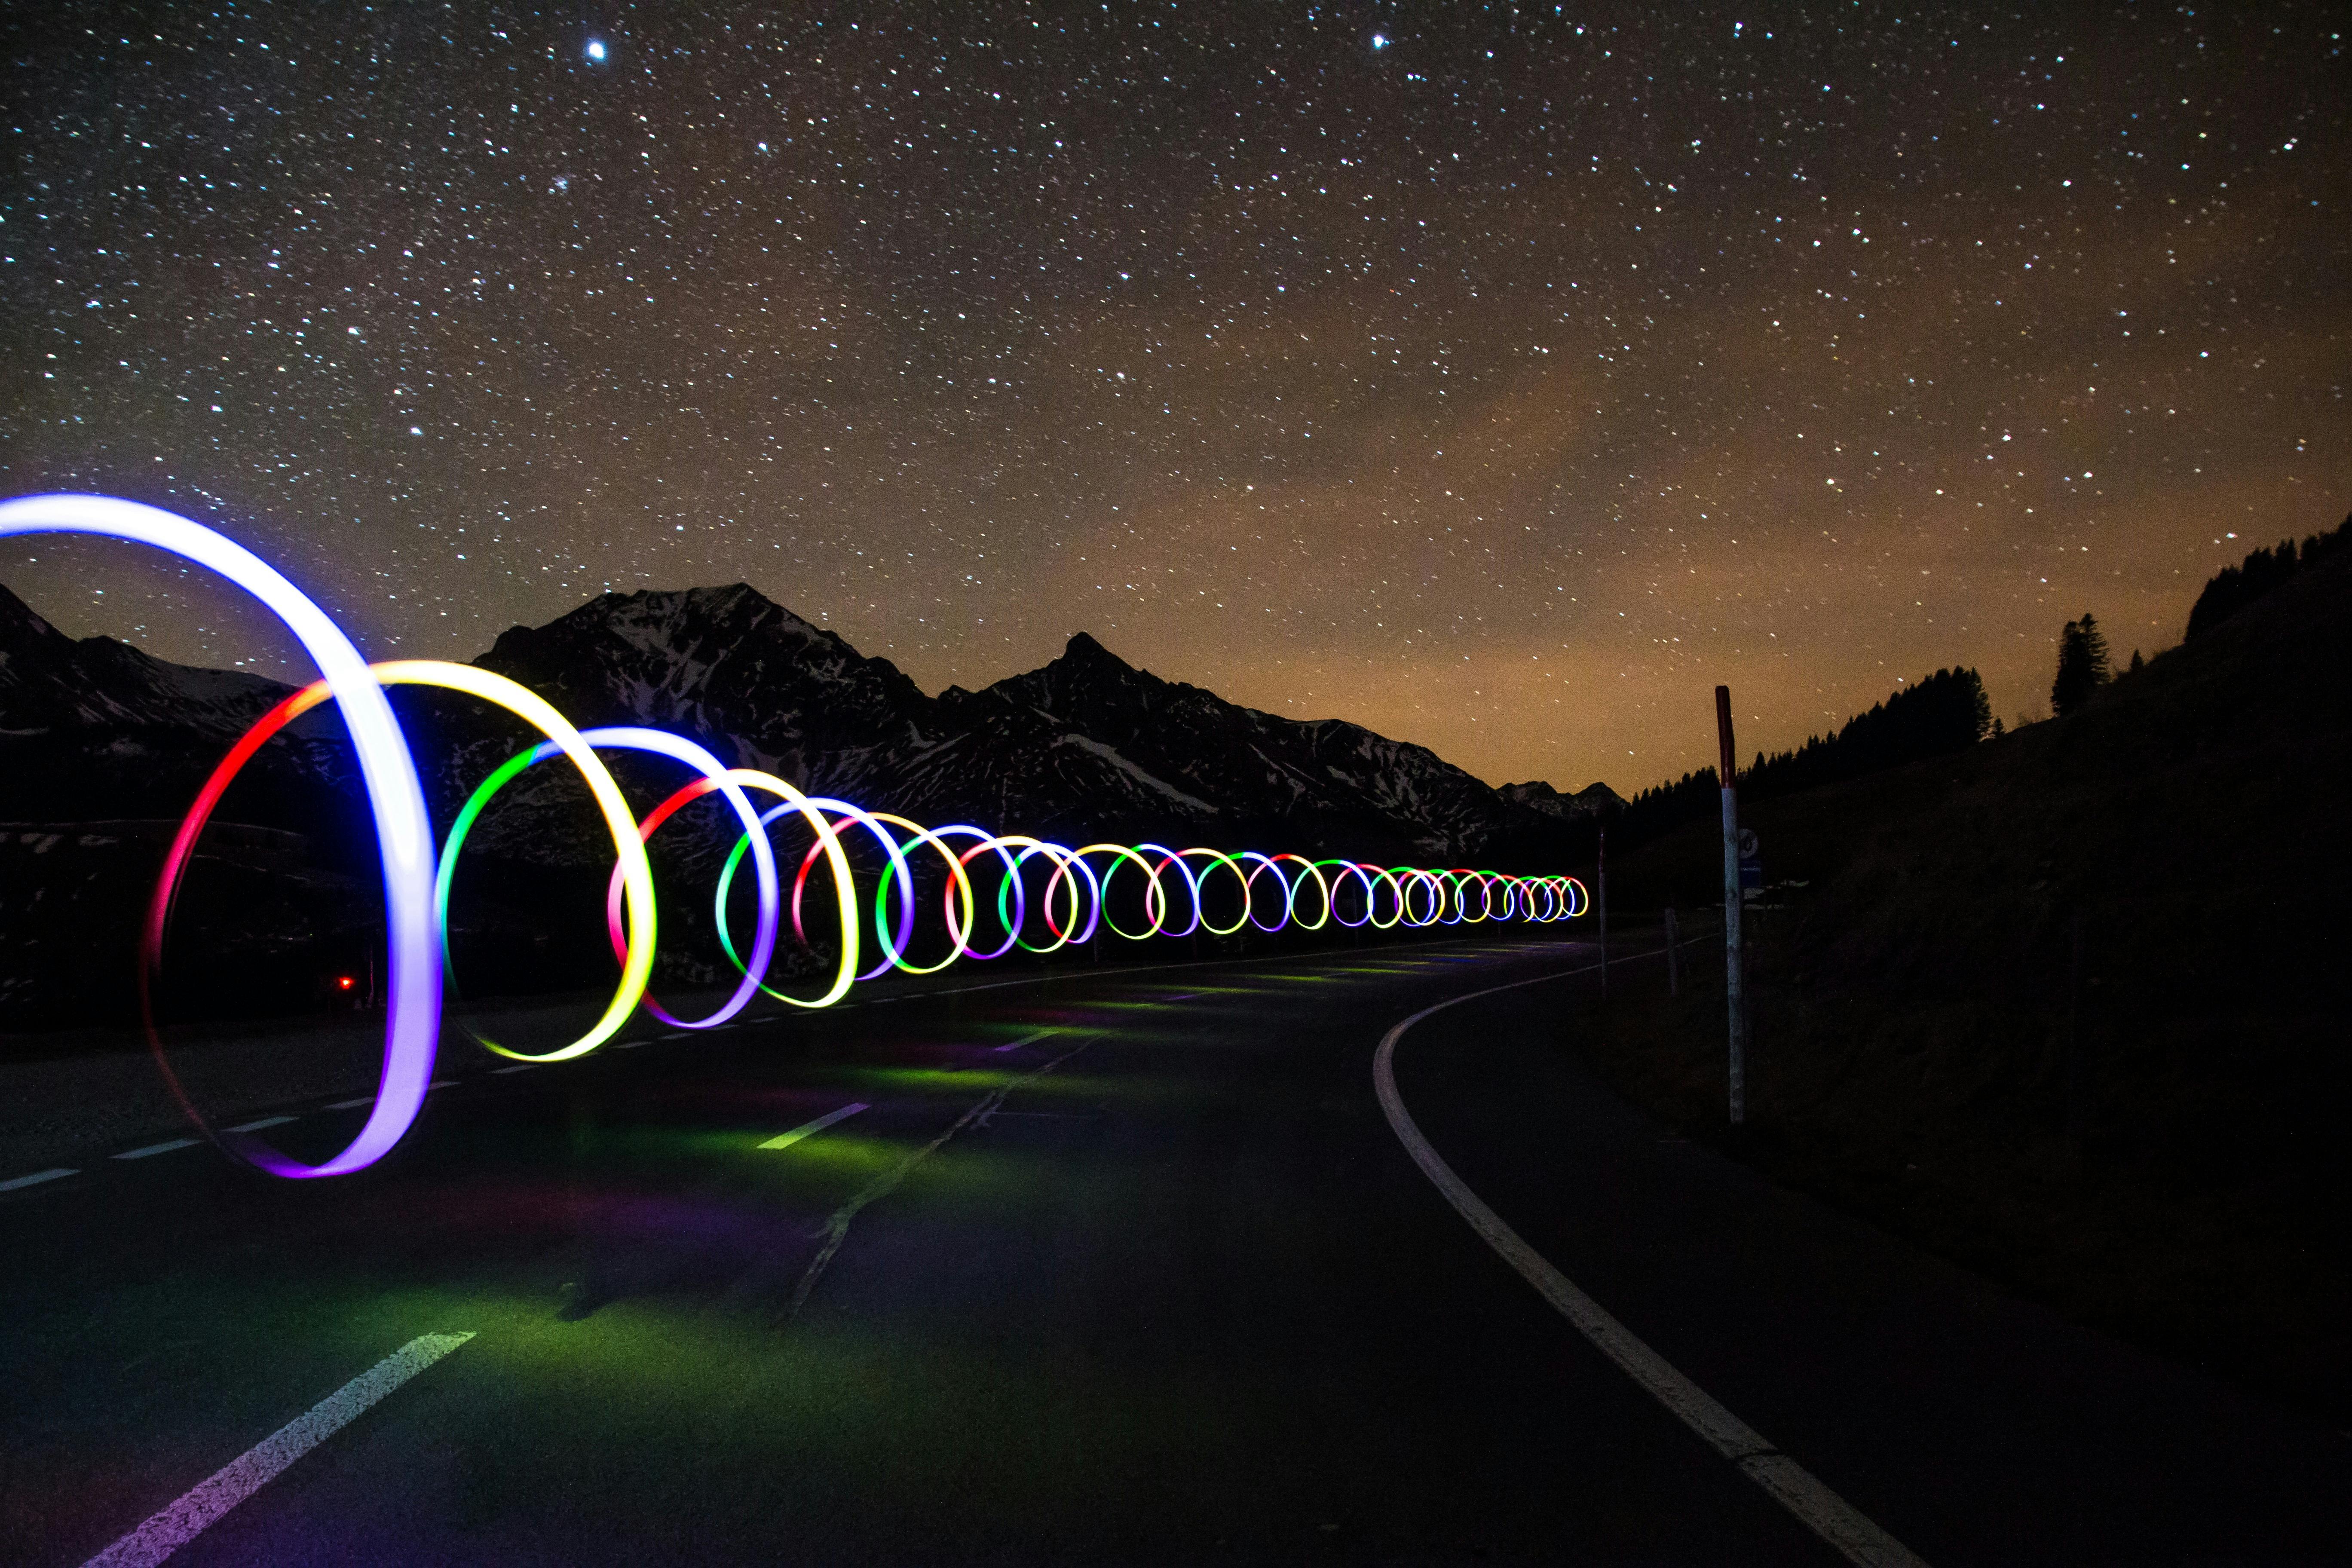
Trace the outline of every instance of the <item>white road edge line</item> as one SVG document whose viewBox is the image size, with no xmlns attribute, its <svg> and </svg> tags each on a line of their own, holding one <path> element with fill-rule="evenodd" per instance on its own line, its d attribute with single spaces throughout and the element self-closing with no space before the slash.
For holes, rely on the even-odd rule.
<svg viewBox="0 0 2352 1568">
<path fill-rule="evenodd" d="M 1597 964 L 1466 993 L 1423 1009 L 1395 1025 L 1381 1040 L 1372 1068 L 1376 1091 L 1391 1126 L 1417 1164 L 1481 1237 L 1517 1270 L 1594 1346 L 1849 1561 L 1868 1568 L 1927 1568 L 1922 1560 L 1750 1427 L 1633 1333 L 1533 1248 L 1468 1188 L 1422 1134 L 1397 1090 L 1392 1064 L 1397 1044 L 1412 1025 L 1454 1005 L 1496 994 L 1598 970 Z"/>
<path fill-rule="evenodd" d="M 869 1108 L 865 1102 L 854 1102 L 762 1142 L 757 1146 L 762 1150 L 778 1150 L 785 1148 Z"/>
<path fill-rule="evenodd" d="M 68 1168 L 54 1168 L 0 1182 L 0 1192 L 15 1191 L 79 1173 L 78 1170 Z"/>
<path fill-rule="evenodd" d="M 1001 1053 L 1007 1052 L 1033 1044 L 1054 1034 L 1055 1030 L 1050 1027 L 1039 1030 L 1009 1043 L 993 1047 L 994 1051 Z"/>
<path fill-rule="evenodd" d="M 194 1488 L 87 1563 L 83 1568 L 153 1568 L 303 1456 L 414 1376 L 475 1336 L 472 1332 L 420 1335 Z"/>
<path fill-rule="evenodd" d="M 185 1138 L 177 1138 L 117 1153 L 110 1158 L 120 1161 L 137 1160 L 198 1145 L 199 1140 Z"/>
</svg>

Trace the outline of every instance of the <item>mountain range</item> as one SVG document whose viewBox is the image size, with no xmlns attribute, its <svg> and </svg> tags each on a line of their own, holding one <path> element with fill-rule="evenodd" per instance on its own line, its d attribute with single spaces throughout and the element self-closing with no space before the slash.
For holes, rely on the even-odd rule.
<svg viewBox="0 0 2352 1568">
<path fill-rule="evenodd" d="M 1559 865 L 1579 826 L 1622 804 L 1604 784 L 1568 795 L 1541 782 L 1492 787 L 1427 750 L 1339 720 L 1297 721 L 1251 709 L 1132 666 L 1082 632 L 1051 663 L 974 691 L 954 687 L 930 697 L 898 668 L 741 585 L 601 595 L 543 626 L 509 628 L 477 663 L 537 690 L 580 726 L 640 722 L 694 736 L 727 761 L 772 771 L 808 790 L 937 824 L 958 821 L 1073 841 L 1143 837 L 1420 863 Z M 174 666 L 107 637 L 68 638 L 0 588 L 0 821 L 176 816 L 225 742 L 288 689 L 258 676 Z M 438 697 L 403 705 L 443 727 L 445 746 L 419 745 L 443 799 L 485 772 L 482 751 L 512 739 Z M 285 795 L 301 773 L 349 778 L 316 726 L 256 793 Z"/>
</svg>

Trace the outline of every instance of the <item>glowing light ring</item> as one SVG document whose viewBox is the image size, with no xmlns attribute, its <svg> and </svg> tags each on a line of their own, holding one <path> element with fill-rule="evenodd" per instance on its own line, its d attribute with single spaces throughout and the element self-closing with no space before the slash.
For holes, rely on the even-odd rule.
<svg viewBox="0 0 2352 1568">
<path fill-rule="evenodd" d="M 1019 948 L 1042 953 L 1093 940 L 1104 927 L 1125 939 L 1261 931 L 1417 927 L 1518 919 L 1542 924 L 1583 914 L 1590 901 L 1577 879 L 1378 866 L 1338 858 L 1100 843 L 1079 848 L 959 825 L 937 829 L 803 793 L 765 772 L 724 768 L 700 745 L 662 731 L 625 726 L 580 732 L 535 693 L 486 670 L 426 659 L 369 665 L 320 608 L 259 558 L 211 529 L 167 511 L 104 497 L 52 494 L 0 503 L 0 533 L 76 532 L 151 545 L 215 571 L 259 600 L 297 636 L 322 675 L 257 719 L 214 769 L 175 836 L 142 928 L 142 1010 L 167 1079 L 193 1121 L 240 1159 L 289 1178 L 347 1173 L 380 1160 L 412 1126 L 432 1079 L 446 970 L 447 902 L 464 839 L 496 794 L 531 765 L 562 752 L 586 782 L 615 844 L 606 919 L 623 975 L 602 1016 L 578 1040 L 533 1057 L 477 1037 L 488 1049 L 522 1061 L 551 1061 L 583 1056 L 612 1038 L 639 1005 L 676 1026 L 709 1029 L 737 1016 L 758 990 L 800 1008 L 824 1007 L 887 970 L 932 973 L 961 958 L 992 960 Z M 362 1130 L 341 1152 L 315 1166 L 295 1162 L 247 1136 L 211 1129 L 163 1060 L 151 1005 L 173 907 L 201 833 L 232 782 L 271 737 L 331 699 L 353 741 L 376 829 L 383 875 L 389 958 L 384 1055 L 378 1092 Z M 656 949 L 657 900 L 645 846 L 657 827 L 690 802 L 715 792 L 726 799 L 742 830 L 721 868 L 714 911 L 719 942 L 743 979 L 714 1013 L 692 1021 L 676 1018 L 646 993 Z M 426 684 L 465 693 L 506 710 L 548 737 L 493 772 L 467 801 L 437 855 L 413 759 L 383 692 L 395 684 Z M 796 876 L 791 913 L 800 938 L 805 880 L 822 854 L 835 882 L 842 953 L 832 984 L 814 1001 L 788 995 L 765 983 L 781 931 L 781 893 L 768 825 L 796 811 L 814 836 Z M 595 752 L 600 748 L 645 750 L 683 763 L 699 775 L 638 820 Z M 950 951 L 937 964 L 908 963 L 918 905 L 905 850 L 918 840 L 940 853 L 949 871 L 940 906 Z M 882 961 L 860 974 L 858 892 L 840 830 L 855 822 L 873 833 L 887 859 L 875 891 L 874 924 Z M 748 853 L 759 875 L 759 921 L 749 956 L 738 954 L 726 911 L 732 879 Z M 1000 870 L 994 910 L 1005 940 L 984 952 L 975 943 L 980 905 L 969 868 L 992 854 Z M 1144 930 L 1122 929 L 1110 913 L 1112 881 L 1128 861 L 1144 876 Z M 1210 919 L 1205 894 L 1219 867 L 1234 874 L 1241 912 L 1227 925 Z M 1046 939 L 1032 941 L 1026 866 L 1040 859 L 1051 868 L 1034 905 Z M 1309 921 L 1298 901 L 1310 879 L 1320 904 Z M 782 804 L 755 812 L 745 789 L 776 795 Z M 1350 920 L 1342 895 L 1352 879 L 1363 909 Z M 1189 905 L 1180 924 L 1173 907 L 1178 882 Z"/>
<path fill-rule="evenodd" d="M 864 815 L 842 803 L 810 797 L 782 779 L 761 771 L 738 768 L 725 770 L 722 778 L 780 797 L 782 804 L 758 816 L 756 828 L 736 843 L 722 868 L 715 900 L 715 922 L 719 941 L 730 962 L 751 973 L 762 992 L 793 1006 L 813 1009 L 829 1005 L 845 994 L 856 979 L 860 941 L 855 888 L 850 868 L 834 825 L 824 816 L 824 806 L 837 806 L 846 813 Z M 815 835 L 815 845 L 823 850 L 835 883 L 841 954 L 834 981 L 825 993 L 814 1000 L 795 997 L 765 984 L 763 969 L 749 967 L 735 950 L 726 910 L 732 879 L 751 837 L 764 837 L 765 826 L 790 811 L 796 811 Z M 797 888 L 793 909 L 795 931 L 802 931 Z M 808 867 L 804 861 L 801 873 L 803 879 Z"/>
<path fill-rule="evenodd" d="M 1100 926 L 1127 940 L 1140 940 L 1158 933 L 1157 919 L 1150 930 L 1130 932 L 1118 926 L 1108 912 L 1109 891 L 1113 878 L 1122 861 L 1132 862 L 1150 881 L 1146 897 L 1146 915 L 1153 914 L 1158 885 L 1158 873 L 1138 850 L 1118 845 L 1099 843 L 1085 847 L 1075 853 L 1080 858 L 1098 852 L 1111 856 L 1110 862 L 1097 884 L 1097 905 Z"/>
<path fill-rule="evenodd" d="M 808 805 L 821 811 L 839 814 L 827 826 L 835 842 L 841 827 L 855 822 L 864 825 L 882 846 L 887 859 L 884 886 L 887 890 L 895 873 L 901 888 L 900 914 L 896 939 L 892 938 L 886 913 L 887 897 L 877 894 L 875 914 L 876 933 L 884 949 L 884 957 L 872 970 L 854 976 L 856 981 L 873 980 L 890 969 L 911 938 L 915 916 L 910 876 L 906 872 L 900 843 L 876 817 L 849 804 L 825 797 L 809 797 Z M 792 905 L 793 932 L 806 943 L 802 910 L 808 875 L 829 840 L 822 837 L 813 841 L 803 858 L 795 879 Z M 854 888 L 845 896 L 836 889 L 837 897 L 846 897 L 854 906 Z"/>
<path fill-rule="evenodd" d="M 595 747 L 636 749 L 669 757 L 696 770 L 699 775 L 653 809 L 638 825 L 640 840 L 649 843 L 656 827 L 693 800 L 719 792 L 746 828 L 743 842 L 749 845 L 755 863 L 759 919 L 752 952 L 741 983 L 719 1007 L 698 1021 L 682 1019 L 670 1014 L 648 993 L 644 1001 L 647 1010 L 675 1027 L 698 1029 L 716 1027 L 732 1019 L 758 992 L 758 976 L 765 973 L 772 959 L 779 917 L 776 871 L 771 847 L 760 828 L 761 819 L 740 784 L 712 753 L 695 742 L 665 731 L 637 727 L 606 727 L 584 732 L 584 738 Z M 616 956 L 625 952 L 620 867 L 617 863 L 607 894 L 608 928 Z"/>
<path fill-rule="evenodd" d="M 291 632 L 318 668 L 352 739 L 375 829 L 383 879 L 388 946 L 388 978 L 384 1053 L 376 1103 L 360 1131 L 341 1151 L 314 1166 L 294 1162 L 257 1142 L 211 1130 L 171 1079 L 175 1092 L 198 1125 L 251 1163 L 288 1177 L 324 1176 L 361 1170 L 388 1152 L 412 1123 L 432 1079 L 441 990 L 430 903 L 432 838 L 423 795 L 409 750 L 382 689 L 369 676 L 363 657 L 320 607 L 259 557 L 212 529 L 161 509 L 102 496 L 51 493 L 0 503 L 0 536 L 56 532 L 106 537 L 163 550 L 220 575 L 258 601 Z M 172 892 L 159 884 L 140 969 L 144 1012 Z M 174 861 L 183 866 L 195 838 L 192 829 L 173 845 Z"/>
</svg>

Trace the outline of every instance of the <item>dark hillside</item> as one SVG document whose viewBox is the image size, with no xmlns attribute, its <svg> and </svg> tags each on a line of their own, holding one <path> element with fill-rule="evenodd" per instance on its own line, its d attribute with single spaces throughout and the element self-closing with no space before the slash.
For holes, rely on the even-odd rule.
<svg viewBox="0 0 2352 1568">
<path fill-rule="evenodd" d="M 1784 1178 L 1822 1190 L 2093 1320 L 2230 1367 L 2303 1402 L 2352 1411 L 2347 1102 L 2352 1092 L 2352 968 L 2339 954 L 2339 890 L 2352 868 L 2346 781 L 2352 765 L 2352 556 L 2317 561 L 2199 637 L 2104 689 L 2080 711 L 1931 762 L 1745 808 L 1774 883 L 1759 927 L 1749 1155 Z M 1620 1083 L 1698 1127 L 1724 1121 L 1720 978 L 1708 963 L 1676 1010 L 1622 1004 L 1599 1055 Z M 1711 825 L 1693 824 L 1619 863 L 1612 890 L 1620 909 L 1719 900 L 1719 842 Z"/>
</svg>

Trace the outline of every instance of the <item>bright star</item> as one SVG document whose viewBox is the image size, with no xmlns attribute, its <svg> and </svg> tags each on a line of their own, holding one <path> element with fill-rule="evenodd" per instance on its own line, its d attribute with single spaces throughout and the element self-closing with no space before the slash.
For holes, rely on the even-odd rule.
<svg viewBox="0 0 2352 1568">
<path fill-rule="evenodd" d="M 1377 33 L 1370 37 L 1370 46 L 1375 51 L 1386 48 L 1390 42 L 1384 35 Z"/>
<path fill-rule="evenodd" d="M 601 62 L 606 58 L 606 47 L 600 39 L 591 39 L 586 46 L 586 56 L 591 61 Z"/>
</svg>

